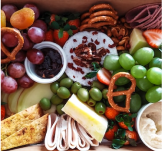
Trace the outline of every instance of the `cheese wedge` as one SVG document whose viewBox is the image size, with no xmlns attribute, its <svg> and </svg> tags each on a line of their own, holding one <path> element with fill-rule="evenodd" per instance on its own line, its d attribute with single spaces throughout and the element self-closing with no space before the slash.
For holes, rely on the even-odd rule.
<svg viewBox="0 0 162 151">
<path fill-rule="evenodd" d="M 143 47 L 145 47 L 149 46 L 142 34 L 142 31 L 139 29 L 134 28 L 130 36 L 130 44 L 131 48 L 129 50 L 130 54 L 134 54 L 137 50 Z"/>
<path fill-rule="evenodd" d="M 80 101 L 74 93 L 62 109 L 62 111 L 63 111 L 70 116 L 85 128 L 90 135 L 98 141 L 101 142 L 103 138 L 105 133 L 108 126 L 108 122 L 107 119 L 103 116 L 99 115 L 95 112 L 93 108 L 92 108 L 86 104 Z"/>
<path fill-rule="evenodd" d="M 2 141 L 1 142 L 1 150 L 5 150 L 16 147 L 24 145 L 38 143 L 44 140 L 46 132 L 47 127 L 48 115 L 49 114 L 47 114 L 27 125 L 23 128 L 11 135 Z"/>
<path fill-rule="evenodd" d="M 2 121 L 1 122 L 1 141 L 8 137 L 14 133 L 19 130 L 27 124 L 28 124 L 41 117 L 42 115 L 42 110 L 39 105 L 40 104 L 37 104 L 33 106 L 22 111 L 7 118 Z"/>
</svg>

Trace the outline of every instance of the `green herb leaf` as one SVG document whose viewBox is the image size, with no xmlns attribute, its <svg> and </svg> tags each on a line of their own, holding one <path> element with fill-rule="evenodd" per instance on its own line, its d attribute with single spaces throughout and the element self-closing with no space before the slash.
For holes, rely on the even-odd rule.
<svg viewBox="0 0 162 151">
<path fill-rule="evenodd" d="M 69 18 L 63 17 L 60 19 L 65 22 L 63 23 L 66 23 L 68 19 Z"/>
<path fill-rule="evenodd" d="M 73 31 L 70 29 L 67 31 L 70 36 L 74 35 L 73 34 Z"/>
<path fill-rule="evenodd" d="M 97 71 L 101 68 L 99 64 L 95 62 L 90 63 L 92 64 L 94 72 L 95 71 Z"/>
<path fill-rule="evenodd" d="M 112 142 L 112 146 L 111 144 L 112 148 L 117 149 L 121 148 L 124 144 L 126 142 L 123 140 L 117 139 L 113 139 Z"/>
<path fill-rule="evenodd" d="M 62 27 L 59 31 L 58 35 L 59 39 L 63 37 L 63 31 Z"/>
<path fill-rule="evenodd" d="M 70 27 L 71 30 L 76 30 L 78 28 L 76 26 L 72 25 Z"/>
<path fill-rule="evenodd" d="M 94 72 L 90 72 L 85 75 L 85 78 L 90 79 L 96 76 L 97 72 L 95 70 Z"/>
<path fill-rule="evenodd" d="M 51 24 L 51 28 L 54 29 L 59 29 L 60 28 L 59 24 L 55 21 L 54 20 Z"/>
<path fill-rule="evenodd" d="M 135 113 L 130 116 L 133 118 L 137 117 L 137 113 Z"/>
<path fill-rule="evenodd" d="M 110 105 L 108 101 L 108 99 L 101 98 L 103 99 L 101 101 L 107 106 L 105 107 L 110 107 Z"/>
<path fill-rule="evenodd" d="M 108 121 L 108 125 L 107 132 L 109 129 L 113 129 L 114 125 L 116 125 L 115 121 L 109 120 Z"/>
<path fill-rule="evenodd" d="M 68 31 L 70 29 L 70 25 L 68 24 L 66 24 L 63 29 L 65 30 L 63 31 Z"/>
<path fill-rule="evenodd" d="M 60 20 L 61 17 L 57 15 L 55 15 L 55 20 L 56 22 Z"/>
<path fill-rule="evenodd" d="M 125 138 L 129 141 L 130 145 L 135 146 L 137 146 L 137 144 L 135 140 L 128 137 Z"/>
<path fill-rule="evenodd" d="M 3 105 L 7 104 L 7 102 L 1 102 L 1 105 Z"/>
<path fill-rule="evenodd" d="M 115 138 L 125 140 L 125 135 L 126 131 L 123 129 L 118 129 L 116 133 L 115 131 Z"/>
<path fill-rule="evenodd" d="M 120 114 L 115 117 L 115 118 L 117 122 L 123 122 L 124 121 L 123 118 L 123 114 Z"/>
</svg>

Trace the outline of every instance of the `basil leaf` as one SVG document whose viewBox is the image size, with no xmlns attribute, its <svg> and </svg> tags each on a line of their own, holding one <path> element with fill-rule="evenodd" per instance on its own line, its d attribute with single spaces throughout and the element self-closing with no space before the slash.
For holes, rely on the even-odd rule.
<svg viewBox="0 0 162 151">
<path fill-rule="evenodd" d="M 70 27 L 71 30 L 76 30 L 78 28 L 76 26 L 72 25 Z"/>
<path fill-rule="evenodd" d="M 130 116 L 133 118 L 137 117 L 137 113 L 135 113 Z"/>
<path fill-rule="evenodd" d="M 73 31 L 70 29 L 67 31 L 70 36 L 74 35 L 73 34 Z"/>
<path fill-rule="evenodd" d="M 68 24 L 67 23 L 64 27 L 64 30 L 67 31 L 70 29 L 70 25 Z"/>
<path fill-rule="evenodd" d="M 59 29 L 60 28 L 59 24 L 55 21 L 54 20 L 51 24 L 51 28 L 54 29 Z"/>
<path fill-rule="evenodd" d="M 92 64 L 94 71 L 97 71 L 101 68 L 99 64 L 95 62 L 90 63 Z"/>
<path fill-rule="evenodd" d="M 66 23 L 68 19 L 69 18 L 63 17 L 60 19 L 65 22 L 63 23 Z"/>
<path fill-rule="evenodd" d="M 59 31 L 58 35 L 59 39 L 63 37 L 63 31 L 62 27 Z"/>
<path fill-rule="evenodd" d="M 129 141 L 130 145 L 135 146 L 137 146 L 137 144 L 135 140 L 128 137 L 125 138 Z"/>
<path fill-rule="evenodd" d="M 60 20 L 60 16 L 56 15 L 55 16 L 55 21 L 59 21 Z"/>
<path fill-rule="evenodd" d="M 115 118 L 117 122 L 121 122 L 124 121 L 123 118 L 123 114 L 120 114 L 115 117 Z"/>
<path fill-rule="evenodd" d="M 97 72 L 93 71 L 95 72 L 90 72 L 85 75 L 85 78 L 90 79 L 96 76 Z"/>
<path fill-rule="evenodd" d="M 117 149 L 118 149 L 124 145 L 125 141 L 123 140 L 117 139 L 113 139 L 112 142 L 112 146 L 111 144 L 112 148 Z"/>
</svg>

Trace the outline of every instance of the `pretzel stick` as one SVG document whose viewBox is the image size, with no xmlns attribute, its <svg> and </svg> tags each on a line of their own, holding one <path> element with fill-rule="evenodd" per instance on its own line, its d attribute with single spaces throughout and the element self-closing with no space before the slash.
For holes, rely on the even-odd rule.
<svg viewBox="0 0 162 151">
<path fill-rule="evenodd" d="M 103 21 L 109 22 L 109 25 L 114 25 L 118 22 L 116 20 L 111 17 L 107 16 L 99 16 L 94 18 L 93 18 L 88 21 L 88 24 L 91 24 L 102 21 L 105 22 Z"/>
<path fill-rule="evenodd" d="M 111 78 L 111 80 L 109 85 L 109 89 L 107 95 L 109 104 L 116 110 L 120 112 L 125 112 L 129 113 L 130 111 L 129 112 L 130 107 L 130 103 L 131 95 L 135 90 L 136 85 L 136 81 L 134 77 L 128 73 L 124 72 L 120 72 L 116 74 Z M 125 77 L 129 79 L 132 83 L 131 87 L 127 90 L 123 91 L 113 92 L 113 88 L 117 79 L 121 77 Z M 121 107 L 116 104 L 115 103 L 113 99 L 114 96 L 118 96 L 120 95 L 126 95 L 126 103 L 125 107 Z"/>
<path fill-rule="evenodd" d="M 23 46 L 24 42 L 24 40 L 19 31 L 13 28 L 6 27 L 2 27 L 1 30 L 1 35 L 3 35 L 5 33 L 10 33 L 15 35 L 15 36 L 18 40 L 18 45 L 13 49 L 11 53 L 9 52 L 2 42 L 1 40 L 1 50 L 6 54 L 7 58 L 1 60 L 2 65 L 3 63 L 7 63 L 13 60 L 15 60 L 15 58 L 16 54 L 20 51 Z"/>
<path fill-rule="evenodd" d="M 95 12 L 90 15 L 90 18 L 92 18 L 100 16 L 110 16 L 114 18 L 116 21 L 118 18 L 118 17 L 113 11 L 103 10 L 101 11 Z"/>
<path fill-rule="evenodd" d="M 117 13 L 113 8 L 111 5 L 107 4 L 97 4 L 99 5 L 95 5 L 90 8 L 89 12 L 91 13 L 95 11 L 100 10 L 107 9 L 113 11 L 116 15 Z"/>
</svg>

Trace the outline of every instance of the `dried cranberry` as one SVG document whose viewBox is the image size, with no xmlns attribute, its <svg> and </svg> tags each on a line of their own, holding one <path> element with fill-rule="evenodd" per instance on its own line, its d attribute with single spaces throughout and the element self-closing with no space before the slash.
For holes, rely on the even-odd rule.
<svg viewBox="0 0 162 151">
<path fill-rule="evenodd" d="M 77 40 L 75 39 L 73 39 L 73 42 L 77 42 Z"/>
<path fill-rule="evenodd" d="M 113 43 L 114 44 L 109 45 L 111 44 L 108 45 L 109 48 L 113 48 L 118 44 Z"/>
<path fill-rule="evenodd" d="M 105 44 L 106 40 L 107 39 L 103 39 L 103 43 Z"/>
<path fill-rule="evenodd" d="M 91 33 L 94 35 L 97 35 L 98 33 L 99 32 L 95 31 Z"/>
<path fill-rule="evenodd" d="M 70 53 L 73 53 L 73 48 L 71 48 L 70 51 Z"/>
<path fill-rule="evenodd" d="M 101 44 L 100 43 L 96 38 L 95 43 L 97 45 Z"/>
</svg>

